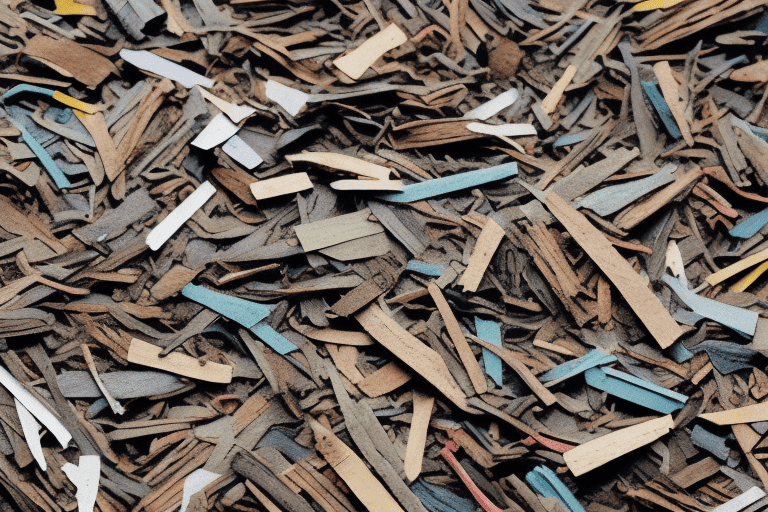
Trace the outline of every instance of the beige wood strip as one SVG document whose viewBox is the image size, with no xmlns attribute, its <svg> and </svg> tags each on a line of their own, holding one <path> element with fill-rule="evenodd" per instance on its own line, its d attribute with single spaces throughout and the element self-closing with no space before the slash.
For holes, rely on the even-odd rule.
<svg viewBox="0 0 768 512">
<path fill-rule="evenodd" d="M 550 114 L 554 111 L 562 96 L 565 90 L 568 86 L 575 75 L 577 70 L 577 67 L 573 65 L 569 65 L 561 77 L 542 101 L 541 104 L 541 108 L 546 114 Z"/>
<path fill-rule="evenodd" d="M 546 204 L 550 211 L 598 266 L 619 291 L 638 317 L 662 348 L 667 348 L 684 333 L 656 296 L 650 291 L 646 282 L 616 250 L 600 231 L 596 228 L 581 214 L 554 193 L 549 193 L 546 199 Z"/>
<path fill-rule="evenodd" d="M 665 100 L 674 118 L 677 123 L 681 133 L 688 146 L 693 147 L 694 143 L 689 124 L 685 116 L 679 95 L 679 85 L 672 74 L 668 61 L 663 61 L 655 63 L 653 67 Z"/>
<path fill-rule="evenodd" d="M 203 367 L 197 359 L 180 353 L 171 353 L 164 357 L 159 357 L 162 348 L 135 338 L 132 338 L 127 357 L 129 362 L 143 365 L 200 380 L 218 383 L 231 383 L 233 370 L 231 366 L 208 361 Z"/>
<path fill-rule="evenodd" d="M 253 195 L 256 200 L 261 200 L 294 193 L 313 188 L 313 185 L 306 172 L 300 172 L 258 181 L 251 183 L 250 188 Z"/>
<path fill-rule="evenodd" d="M 407 36 L 396 24 L 392 24 L 367 40 L 354 50 L 334 60 L 333 64 L 351 78 L 355 80 L 359 79 L 368 68 L 372 65 L 383 55 L 387 52 L 399 46 L 407 41 Z"/>
<path fill-rule="evenodd" d="M 312 163 L 321 167 L 343 171 L 380 180 L 389 180 L 390 169 L 386 167 L 369 162 L 365 160 L 338 153 L 324 152 L 305 152 L 298 154 L 285 156 L 286 160 L 291 163 L 300 162 Z"/>
<path fill-rule="evenodd" d="M 513 352 L 504 348 L 490 343 L 475 336 L 470 335 L 471 339 L 500 358 L 515 371 L 545 405 L 550 405 L 557 403 L 557 399 L 533 374 L 516 356 Z"/>
<path fill-rule="evenodd" d="M 396 361 L 391 361 L 371 374 L 367 376 L 358 384 L 358 388 L 371 398 L 377 397 L 391 392 L 411 380 L 413 374 L 409 371 L 400 363 Z"/>
<path fill-rule="evenodd" d="M 434 402 L 434 398 L 426 395 L 414 389 L 413 394 L 413 412 L 409 435 L 407 443 L 404 465 L 406 477 L 412 482 L 416 480 L 420 474 L 427 437 L 428 428 Z"/>
<path fill-rule="evenodd" d="M 359 211 L 330 218 L 306 224 L 295 226 L 294 230 L 304 250 L 308 252 L 333 246 L 345 242 L 384 232 L 384 228 L 380 223 L 370 221 L 371 210 L 368 208 Z"/>
<path fill-rule="evenodd" d="M 432 281 L 428 286 L 428 290 L 442 317 L 449 335 L 469 376 L 475 390 L 478 394 L 487 393 L 487 388 L 484 373 L 476 359 L 464 335 L 456 318 L 438 286 Z"/>
<path fill-rule="evenodd" d="M 563 456 L 568 467 L 575 476 L 579 476 L 613 460 L 636 449 L 653 442 L 670 431 L 675 426 L 671 414 L 663 417 L 648 421 L 610 433 L 576 447 L 564 453 Z"/>
<path fill-rule="evenodd" d="M 121 157 L 116 145 L 108 131 L 104 117 L 102 113 L 88 114 L 76 110 L 72 110 L 89 133 L 93 139 L 102 161 L 106 175 L 110 181 L 114 181 L 124 169 L 124 158 Z"/>
<path fill-rule="evenodd" d="M 404 185 L 402 181 L 398 180 L 340 180 L 330 183 L 332 189 L 343 191 L 401 191 Z"/>
<path fill-rule="evenodd" d="M 461 390 L 441 357 L 437 353 L 407 331 L 388 315 L 376 304 L 372 304 L 361 312 L 355 315 L 356 319 L 371 336 L 417 373 L 421 375 L 461 409 L 473 411 L 467 404 L 465 396 Z"/>
<path fill-rule="evenodd" d="M 469 260 L 468 265 L 457 284 L 463 285 L 463 291 L 476 292 L 484 274 L 494 254 L 505 234 L 504 229 L 491 219 L 488 219 L 479 236 Z"/>
<path fill-rule="evenodd" d="M 707 420 L 718 425 L 734 425 L 738 424 L 759 422 L 768 420 L 768 402 L 761 403 L 739 408 L 710 413 L 700 414 L 699 417 Z"/>
<path fill-rule="evenodd" d="M 329 430 L 316 421 L 311 419 L 310 425 L 314 433 L 316 441 L 316 447 L 326 460 L 368 510 L 372 512 L 405 512 L 375 476 L 371 472 L 363 461 L 347 446 Z"/>
</svg>

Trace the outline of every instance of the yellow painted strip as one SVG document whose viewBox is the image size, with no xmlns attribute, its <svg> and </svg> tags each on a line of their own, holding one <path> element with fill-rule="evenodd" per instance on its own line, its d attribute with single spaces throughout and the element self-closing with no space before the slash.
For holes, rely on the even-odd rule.
<svg viewBox="0 0 768 512">
<path fill-rule="evenodd" d="M 569 65 L 560 79 L 556 83 L 547 95 L 542 101 L 541 108 L 546 114 L 551 114 L 559 102 L 565 90 L 575 75 L 577 67 L 573 65 Z"/>
<path fill-rule="evenodd" d="M 766 261 L 747 275 L 740 280 L 729 289 L 730 292 L 743 292 L 757 280 L 768 268 L 768 261 Z"/>
<path fill-rule="evenodd" d="M 93 114 L 99 111 L 99 107 L 95 105 L 89 104 L 76 99 L 60 92 L 56 91 L 53 96 L 53 98 L 62 103 L 72 108 L 85 112 L 89 114 Z"/>
<path fill-rule="evenodd" d="M 634 11 L 646 11 L 658 9 L 664 9 L 675 6 L 683 0 L 646 0 L 635 5 L 633 8 Z"/>
<path fill-rule="evenodd" d="M 750 267 L 768 259 L 768 249 L 766 249 L 744 259 L 708 276 L 705 280 L 710 286 L 714 286 L 729 278 Z"/>
<path fill-rule="evenodd" d="M 71 0 L 55 0 L 56 9 L 54 12 L 61 15 L 88 15 L 95 16 L 98 12 L 92 7 L 76 3 Z"/>
</svg>

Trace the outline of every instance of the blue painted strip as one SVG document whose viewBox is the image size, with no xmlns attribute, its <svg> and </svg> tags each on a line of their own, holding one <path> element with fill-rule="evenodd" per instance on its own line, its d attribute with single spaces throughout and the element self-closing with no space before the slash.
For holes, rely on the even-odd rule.
<svg viewBox="0 0 768 512">
<path fill-rule="evenodd" d="M 8 99 L 18 94 L 25 92 L 30 92 L 42 94 L 51 97 L 53 97 L 55 91 L 49 89 L 31 85 L 27 84 L 21 84 L 14 87 L 8 91 L 0 98 L 0 102 L 4 102 Z"/>
<path fill-rule="evenodd" d="M 576 144 L 585 140 L 589 137 L 591 130 L 584 131 L 572 134 L 567 134 L 560 137 L 553 142 L 553 147 L 561 147 Z"/>
<path fill-rule="evenodd" d="M 406 266 L 406 270 L 429 276 L 435 277 L 439 277 L 446 270 L 446 266 L 440 265 L 434 265 L 430 264 L 417 260 L 410 260 Z"/>
<path fill-rule="evenodd" d="M 747 239 L 755 235 L 764 225 L 768 223 L 768 207 L 760 212 L 746 218 L 730 230 L 729 229 L 729 234 L 735 237 Z"/>
<path fill-rule="evenodd" d="M 29 132 L 19 123 L 14 123 L 21 132 L 23 139 L 30 148 L 33 151 L 52 178 L 59 189 L 70 187 L 71 183 L 63 172 L 54 161 L 53 159 Z"/>
<path fill-rule="evenodd" d="M 698 425 L 696 425 L 693 430 L 690 437 L 693 444 L 708 451 L 714 455 L 719 459 L 724 461 L 728 459 L 730 455 L 730 450 L 726 444 L 726 438 L 718 436 L 706 430 Z"/>
<path fill-rule="evenodd" d="M 296 346 L 267 324 L 264 322 L 260 322 L 250 328 L 250 330 L 264 342 L 280 354 L 284 355 L 290 352 L 297 350 Z"/>
<path fill-rule="evenodd" d="M 616 357 L 606 353 L 599 349 L 594 349 L 584 356 L 559 365 L 551 369 L 538 377 L 541 382 L 546 382 L 573 377 L 597 366 L 604 365 L 617 361 Z"/>
<path fill-rule="evenodd" d="M 694 353 L 687 349 L 682 343 L 683 342 L 678 341 L 673 344 L 669 349 L 670 354 L 675 361 L 680 364 L 691 359 L 694 355 Z"/>
<path fill-rule="evenodd" d="M 587 384 L 610 394 L 664 414 L 670 413 L 683 407 L 688 397 L 622 372 L 607 368 L 593 368 L 586 371 L 585 375 Z"/>
<path fill-rule="evenodd" d="M 207 307 L 247 328 L 251 328 L 269 315 L 271 311 L 267 306 L 236 297 L 231 296 L 210 290 L 201 286 L 194 285 L 190 283 L 185 286 L 182 290 L 182 294 L 186 297 Z"/>
<path fill-rule="evenodd" d="M 662 281 L 670 287 L 683 302 L 695 312 L 702 316 L 722 324 L 744 334 L 748 337 L 754 336 L 759 315 L 749 310 L 737 307 L 700 296 L 691 291 L 670 275 L 662 275 Z"/>
<path fill-rule="evenodd" d="M 526 475 L 526 480 L 541 496 L 555 498 L 562 502 L 570 512 L 586 512 L 572 493 L 568 489 L 549 468 L 540 465 Z"/>
<path fill-rule="evenodd" d="M 447 177 L 429 180 L 404 187 L 401 192 L 376 195 L 378 198 L 385 201 L 402 203 L 413 202 L 469 188 L 477 187 L 487 183 L 508 178 L 518 174 L 517 164 L 513 162 L 480 170 L 470 171 Z"/>
<path fill-rule="evenodd" d="M 670 135 L 677 140 L 683 137 L 678 127 L 666 102 L 654 83 L 650 82 L 641 82 L 643 89 L 653 105 Z"/>
<path fill-rule="evenodd" d="M 502 347 L 501 334 L 501 325 L 497 322 L 488 320 L 484 320 L 476 316 L 474 320 L 478 338 L 497 346 Z M 483 347 L 483 359 L 486 372 L 498 386 L 503 386 L 502 375 L 502 366 L 500 358 Z"/>
</svg>

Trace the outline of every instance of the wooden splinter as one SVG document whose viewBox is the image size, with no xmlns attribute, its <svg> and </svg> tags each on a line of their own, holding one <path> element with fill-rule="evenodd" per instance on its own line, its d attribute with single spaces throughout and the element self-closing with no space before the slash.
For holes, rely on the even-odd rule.
<svg viewBox="0 0 768 512">
<path fill-rule="evenodd" d="M 412 482 L 417 479 L 421 471 L 424 452 L 426 444 L 427 432 L 434 402 L 434 398 L 426 395 L 414 389 L 413 394 L 413 413 L 406 451 L 404 464 L 406 477 Z"/>
</svg>

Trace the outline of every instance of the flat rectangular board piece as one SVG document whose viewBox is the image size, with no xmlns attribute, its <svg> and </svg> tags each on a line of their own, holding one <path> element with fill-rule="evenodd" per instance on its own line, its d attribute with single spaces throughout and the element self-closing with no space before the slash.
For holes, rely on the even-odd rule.
<svg viewBox="0 0 768 512">
<path fill-rule="evenodd" d="M 45 63 L 49 62 L 69 72 L 75 79 L 91 88 L 97 87 L 112 73 L 119 75 L 117 67 L 108 59 L 102 55 L 80 44 L 65 38 L 53 39 L 43 35 L 37 35 L 27 41 L 22 51 L 27 55 L 39 59 Z"/>
<path fill-rule="evenodd" d="M 389 180 L 390 169 L 386 167 L 372 163 L 362 159 L 338 153 L 324 152 L 306 152 L 301 154 L 286 155 L 285 159 L 292 163 L 297 162 L 303 162 L 312 163 L 322 167 L 349 172 L 362 176 L 373 178 L 379 180 Z"/>
<path fill-rule="evenodd" d="M 355 80 L 359 79 L 368 68 L 372 65 L 383 55 L 387 52 L 405 43 L 408 39 L 405 33 L 395 24 L 390 25 L 366 41 L 354 50 L 345 55 L 334 60 L 333 64 L 351 78 Z"/>
<path fill-rule="evenodd" d="M 294 173 L 258 181 L 251 184 L 250 188 L 253 195 L 256 200 L 263 200 L 283 195 L 292 194 L 313 188 L 313 185 L 305 171 L 298 173 Z"/>
<path fill-rule="evenodd" d="M 485 320 L 475 316 L 474 320 L 477 337 L 487 342 L 500 347 L 502 346 L 501 333 L 501 324 L 495 321 Z M 487 349 L 483 348 L 483 359 L 486 372 L 498 386 L 503 386 L 502 375 L 502 367 L 500 358 L 495 354 L 491 352 Z"/>
<path fill-rule="evenodd" d="M 751 267 L 768 259 L 768 249 L 764 249 L 735 263 L 724 268 L 707 276 L 705 280 L 710 286 L 714 286 Z"/>
<path fill-rule="evenodd" d="M 580 445 L 563 454 L 566 463 L 574 476 L 579 476 L 590 471 L 632 451 L 655 441 L 670 431 L 675 426 L 671 414 L 619 430 Z"/>
<path fill-rule="evenodd" d="M 476 292 L 486 270 L 495 252 L 502 240 L 505 234 L 505 230 L 492 219 L 488 219 L 479 236 L 469 260 L 467 267 L 458 282 L 458 284 L 463 286 L 463 291 Z"/>
<path fill-rule="evenodd" d="M 672 391 L 629 374 L 608 368 L 592 368 L 584 372 L 587 384 L 609 394 L 651 409 L 660 413 L 666 414 L 682 408 L 689 397 Z"/>
<path fill-rule="evenodd" d="M 264 305 L 204 288 L 190 283 L 185 286 L 181 292 L 185 297 L 201 304 L 249 329 L 265 319 L 271 312 L 270 308 Z"/>
<path fill-rule="evenodd" d="M 405 512 L 368 468 L 363 460 L 359 457 L 335 435 L 315 420 L 311 420 L 310 424 L 315 436 L 317 449 L 360 501 L 371 512 Z"/>
<path fill-rule="evenodd" d="M 190 88 L 196 85 L 209 88 L 213 87 L 215 83 L 214 81 L 173 62 L 147 51 L 138 51 L 123 49 L 120 52 L 120 57 L 142 70 L 156 74 L 177 82 L 186 88 Z"/>
<path fill-rule="evenodd" d="M 248 144 L 240 137 L 237 135 L 233 135 L 226 143 L 222 145 L 221 150 L 247 169 L 252 170 L 263 162 L 262 157 Z"/>
<path fill-rule="evenodd" d="M 235 124 L 223 113 L 219 113 L 213 118 L 191 143 L 192 145 L 204 150 L 209 150 L 223 143 L 233 136 L 239 131 L 239 127 Z"/>
<path fill-rule="evenodd" d="M 231 383 L 233 370 L 231 366 L 208 361 L 202 367 L 198 359 L 177 352 L 173 352 L 164 357 L 158 357 L 162 351 L 161 347 L 133 338 L 130 345 L 127 358 L 129 362 L 143 365 L 199 380 L 217 383 Z"/>
<path fill-rule="evenodd" d="M 411 334 L 390 317 L 376 304 L 372 304 L 361 312 L 355 315 L 356 319 L 369 334 L 413 370 L 426 379 L 449 399 L 462 409 L 467 409 L 466 398 L 440 355 Z"/>
<path fill-rule="evenodd" d="M 718 425 L 732 425 L 768 421 L 768 402 L 761 403 L 739 408 L 710 413 L 700 414 L 699 417 Z"/>
<path fill-rule="evenodd" d="M 367 220 L 371 213 L 370 209 L 366 208 L 357 212 L 343 215 L 311 223 L 299 225 L 294 228 L 295 232 L 298 237 L 303 249 L 307 252 L 332 246 L 352 240 L 384 232 L 384 228 L 380 223 Z"/>
<path fill-rule="evenodd" d="M 148 234 L 146 240 L 147 245 L 153 250 L 157 250 L 184 224 L 216 193 L 216 189 L 209 181 L 205 181 L 202 185 L 195 190 Z"/>
<path fill-rule="evenodd" d="M 633 310 L 662 348 L 667 348 L 682 335 L 683 331 L 657 297 L 649 290 L 646 282 L 616 250 L 600 231 L 596 228 L 580 213 L 574 209 L 554 192 L 547 195 L 546 204 L 549 210 L 561 223 L 619 291 Z"/>
</svg>

